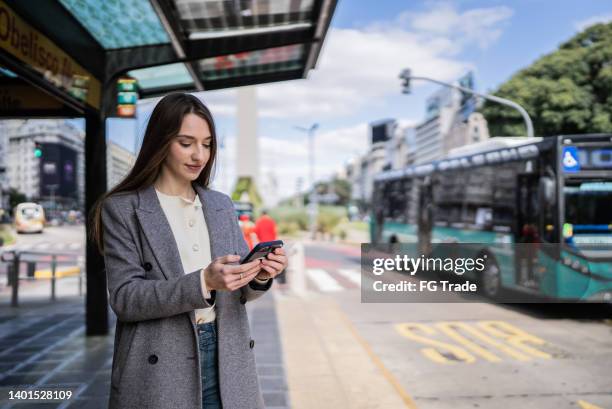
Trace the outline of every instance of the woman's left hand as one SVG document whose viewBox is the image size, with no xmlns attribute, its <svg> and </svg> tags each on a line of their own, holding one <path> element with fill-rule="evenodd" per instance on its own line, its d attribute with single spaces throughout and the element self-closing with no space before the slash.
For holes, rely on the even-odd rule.
<svg viewBox="0 0 612 409">
<path fill-rule="evenodd" d="M 261 267 L 261 271 L 255 278 L 262 280 L 266 280 L 270 278 L 273 278 L 282 272 L 286 268 L 288 264 L 288 260 L 286 256 L 283 247 L 277 248 L 272 252 L 268 254 L 266 258 L 262 259 Z"/>
</svg>

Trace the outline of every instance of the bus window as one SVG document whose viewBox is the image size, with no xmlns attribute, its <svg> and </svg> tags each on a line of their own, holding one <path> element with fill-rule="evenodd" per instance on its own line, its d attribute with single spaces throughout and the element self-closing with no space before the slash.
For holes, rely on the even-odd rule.
<svg viewBox="0 0 612 409">
<path fill-rule="evenodd" d="M 567 180 L 563 192 L 565 203 L 565 224 L 571 225 L 572 236 L 576 235 L 587 234 L 596 235 L 600 237 L 604 235 L 609 235 L 612 231 L 612 213 L 610 209 L 612 201 L 612 182 L 586 181 L 575 181 Z M 573 237 L 565 237 L 566 241 L 572 241 Z"/>
</svg>

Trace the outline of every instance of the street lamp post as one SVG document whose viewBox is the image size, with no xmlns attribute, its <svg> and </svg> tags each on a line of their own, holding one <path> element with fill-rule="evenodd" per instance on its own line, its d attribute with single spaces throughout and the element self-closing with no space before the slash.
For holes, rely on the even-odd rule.
<svg viewBox="0 0 612 409">
<path fill-rule="evenodd" d="M 307 133 L 309 140 L 309 181 L 312 187 L 312 191 L 309 197 L 310 232 L 312 240 L 316 238 L 316 230 L 318 211 L 318 200 L 315 183 L 315 172 L 314 163 L 315 159 L 314 144 L 314 139 L 315 133 L 319 126 L 318 123 L 314 123 L 308 128 L 297 126 L 294 128 Z"/>
<path fill-rule="evenodd" d="M 50 191 L 51 207 L 51 214 L 54 219 L 58 218 L 57 217 L 55 206 L 55 191 L 58 187 L 60 185 L 56 184 L 48 184 L 47 187 Z"/>
<path fill-rule="evenodd" d="M 467 93 L 511 107 L 519 111 L 525 123 L 527 136 L 531 138 L 534 137 L 533 123 L 528 113 L 522 106 L 515 102 L 510 100 L 492 95 L 478 93 L 468 88 L 463 87 L 422 76 L 413 76 L 410 69 L 404 69 L 400 74 L 400 78 L 404 80 L 403 84 L 403 93 L 410 93 L 410 81 L 415 79 L 418 80 L 423 80 L 435 83 L 447 87 L 457 89 L 463 92 Z"/>
</svg>

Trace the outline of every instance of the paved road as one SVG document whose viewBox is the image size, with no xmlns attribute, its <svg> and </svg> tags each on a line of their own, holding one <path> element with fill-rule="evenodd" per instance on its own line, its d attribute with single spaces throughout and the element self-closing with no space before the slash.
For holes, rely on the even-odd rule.
<svg viewBox="0 0 612 409">
<path fill-rule="evenodd" d="M 361 303 L 360 284 L 359 248 L 331 244 L 311 243 L 306 246 L 306 274 L 308 291 L 328 296 L 348 318 L 371 354 L 372 359 L 380 363 L 379 368 L 398 394 L 409 397 L 407 407 L 428 408 L 536 408 L 541 409 L 580 408 L 591 409 L 612 407 L 612 328 L 609 308 L 562 304 L 498 305 L 489 302 L 469 303 Z"/>
<path fill-rule="evenodd" d="M 9 247 L 22 250 L 37 251 L 41 251 L 72 252 L 76 253 L 84 251 L 85 239 L 85 230 L 83 225 L 64 225 L 66 226 L 46 227 L 42 233 L 20 234 L 13 233 L 17 239 L 15 244 Z"/>
<path fill-rule="evenodd" d="M 83 225 L 48 227 L 40 234 L 14 234 L 17 239 L 13 245 L 2 247 L 3 251 L 13 250 L 24 252 L 46 253 L 51 254 L 56 253 L 67 254 L 68 257 L 58 257 L 58 270 L 69 271 L 72 275 L 76 272 L 75 267 L 84 265 L 85 237 L 85 230 Z M 26 279 L 20 281 L 19 298 L 25 300 L 47 299 L 50 295 L 50 285 L 47 280 L 40 280 L 30 281 Z M 58 295 L 79 295 L 78 289 L 79 281 L 77 277 L 62 278 L 63 283 L 58 283 Z M 7 286 L 7 271 L 8 263 L 0 263 L 0 300 L 5 301 L 10 299 L 11 288 Z M 36 256 L 27 257 L 38 260 L 35 266 L 35 271 L 46 271 L 50 275 L 50 257 Z M 22 262 L 20 266 L 20 277 L 28 277 L 28 263 Z"/>
</svg>

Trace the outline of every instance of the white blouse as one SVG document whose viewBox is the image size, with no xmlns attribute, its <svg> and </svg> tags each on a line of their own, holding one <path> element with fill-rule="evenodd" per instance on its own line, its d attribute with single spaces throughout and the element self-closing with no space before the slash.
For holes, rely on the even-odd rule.
<svg viewBox="0 0 612 409">
<path fill-rule="evenodd" d="M 211 262 L 211 252 L 209 235 L 200 200 L 196 193 L 194 202 L 179 196 L 165 194 L 155 189 L 163 210 L 169 223 L 178 247 L 183 269 L 185 274 L 201 269 L 201 279 L 202 293 L 207 300 L 212 297 L 206 287 L 204 277 L 204 270 Z M 215 306 L 216 300 L 211 307 L 195 310 L 196 324 L 210 322 L 216 320 Z"/>
</svg>

